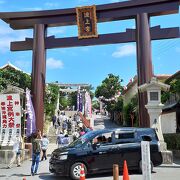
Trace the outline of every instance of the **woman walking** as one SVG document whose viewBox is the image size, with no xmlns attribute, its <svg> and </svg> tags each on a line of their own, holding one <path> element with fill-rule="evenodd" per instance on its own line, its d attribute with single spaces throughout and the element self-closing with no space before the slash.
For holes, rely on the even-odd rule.
<svg viewBox="0 0 180 180">
<path fill-rule="evenodd" d="M 45 158 L 46 161 L 47 157 L 46 152 L 48 147 L 49 141 L 46 135 L 43 135 L 41 142 L 41 147 L 43 154 L 41 160 L 42 162 Z"/>
</svg>

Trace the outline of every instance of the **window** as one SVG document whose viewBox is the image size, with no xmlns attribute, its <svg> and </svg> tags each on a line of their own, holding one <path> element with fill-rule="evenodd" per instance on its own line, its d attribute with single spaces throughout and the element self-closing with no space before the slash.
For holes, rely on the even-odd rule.
<svg viewBox="0 0 180 180">
<path fill-rule="evenodd" d="M 92 144 L 94 144 L 97 143 L 95 144 L 105 145 L 113 143 L 112 142 L 112 133 L 105 133 L 101 134 L 97 136 L 93 139 Z"/>
<path fill-rule="evenodd" d="M 134 132 L 118 132 L 120 133 L 115 133 L 115 140 L 116 144 L 126 143 L 130 143 L 134 142 L 134 138 L 135 138 Z"/>
</svg>

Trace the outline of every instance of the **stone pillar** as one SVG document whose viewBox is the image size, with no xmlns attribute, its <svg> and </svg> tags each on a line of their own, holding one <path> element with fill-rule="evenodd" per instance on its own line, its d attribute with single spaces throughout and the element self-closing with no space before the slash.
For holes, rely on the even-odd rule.
<svg viewBox="0 0 180 180">
<path fill-rule="evenodd" d="M 158 104 L 160 105 L 146 105 L 145 107 L 147 108 L 150 118 L 150 127 L 154 128 L 156 130 L 158 138 L 160 142 L 164 142 L 164 140 L 161 127 L 161 119 L 162 107 L 165 105 L 161 104 Z M 165 148 L 166 150 L 166 147 Z"/>
<path fill-rule="evenodd" d="M 152 76 L 153 76 L 152 66 L 151 47 L 150 27 L 149 22 L 149 18 L 147 13 L 143 13 L 141 14 L 137 14 L 136 22 L 136 26 L 137 32 L 136 32 L 137 52 L 137 66 L 138 82 L 138 86 L 139 86 L 150 81 Z M 147 93 L 145 92 L 142 93 L 138 92 L 139 106 L 139 121 L 140 127 L 150 127 L 149 116 L 145 106 L 147 103 Z"/>
<path fill-rule="evenodd" d="M 33 103 L 35 111 L 36 121 L 36 128 L 41 130 L 42 131 L 43 131 L 44 111 L 44 102 L 45 84 L 46 64 L 46 57 L 45 42 L 46 32 L 46 28 L 44 24 L 36 24 L 34 27 L 34 33 L 33 52 L 32 71 L 32 89 Z"/>
</svg>

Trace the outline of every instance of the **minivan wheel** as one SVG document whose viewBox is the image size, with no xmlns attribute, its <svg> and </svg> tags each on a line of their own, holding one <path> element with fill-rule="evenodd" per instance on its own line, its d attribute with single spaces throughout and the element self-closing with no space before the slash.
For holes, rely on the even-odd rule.
<svg viewBox="0 0 180 180">
<path fill-rule="evenodd" d="M 139 165 L 139 173 L 143 174 L 142 173 L 142 160 L 140 160 Z M 153 164 L 151 160 L 151 174 L 153 171 Z"/>
<path fill-rule="evenodd" d="M 81 164 L 83 164 L 84 166 L 84 171 L 86 176 L 87 172 L 87 169 L 85 165 L 83 163 L 79 162 L 76 163 L 71 166 L 70 173 L 70 177 L 75 180 L 79 180 L 80 176 Z"/>
</svg>

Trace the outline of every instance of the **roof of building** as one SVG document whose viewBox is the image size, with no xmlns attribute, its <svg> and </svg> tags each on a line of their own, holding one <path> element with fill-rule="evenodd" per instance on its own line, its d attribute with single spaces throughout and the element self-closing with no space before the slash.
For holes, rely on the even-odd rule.
<svg viewBox="0 0 180 180">
<path fill-rule="evenodd" d="M 180 70 L 178 71 L 167 79 L 166 80 L 165 82 L 168 83 L 172 81 L 172 80 L 176 78 L 180 78 Z"/>
<path fill-rule="evenodd" d="M 163 113 L 171 111 L 175 111 L 175 110 L 180 108 L 180 102 L 176 102 L 172 104 L 165 105 L 162 110 L 163 112 Z"/>
<path fill-rule="evenodd" d="M 10 67 L 16 70 L 21 71 L 23 71 L 17 67 L 9 62 L 8 63 L 0 67 L 0 69 L 5 69 L 9 67 Z"/>
<path fill-rule="evenodd" d="M 124 92 L 123 90 L 122 95 L 126 94 L 137 82 L 138 78 L 137 80 L 137 75 L 134 76 L 134 77 L 130 79 L 129 84 L 128 82 L 127 86 L 124 87 Z M 158 80 L 164 82 L 165 81 L 173 75 L 162 74 L 160 75 L 155 75 L 155 78 L 156 76 Z"/>
<path fill-rule="evenodd" d="M 15 70 L 20 71 L 28 75 L 30 75 L 30 74 L 25 72 L 21 69 L 12 64 L 13 63 L 8 62 L 8 63 L 0 67 L 0 69 L 5 69 L 9 67 Z"/>
</svg>

